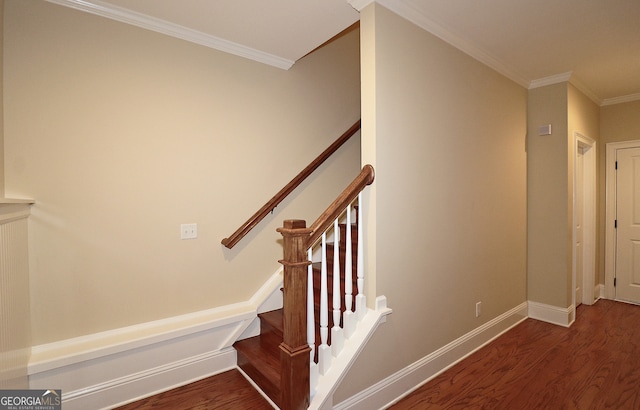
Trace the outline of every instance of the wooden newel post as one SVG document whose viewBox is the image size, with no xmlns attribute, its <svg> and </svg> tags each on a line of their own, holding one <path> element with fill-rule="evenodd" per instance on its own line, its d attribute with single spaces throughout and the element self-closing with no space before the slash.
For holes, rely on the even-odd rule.
<svg viewBox="0 0 640 410">
<path fill-rule="evenodd" d="M 310 263 L 307 256 L 306 243 L 312 231 L 307 228 L 305 220 L 285 220 L 282 228 L 277 229 L 284 237 L 284 258 L 279 261 L 284 267 L 284 299 L 283 303 L 284 319 L 284 329 L 283 342 L 280 346 L 281 354 L 281 409 L 286 410 L 308 409 L 310 401 L 310 348 L 307 341 L 307 268 Z"/>
</svg>

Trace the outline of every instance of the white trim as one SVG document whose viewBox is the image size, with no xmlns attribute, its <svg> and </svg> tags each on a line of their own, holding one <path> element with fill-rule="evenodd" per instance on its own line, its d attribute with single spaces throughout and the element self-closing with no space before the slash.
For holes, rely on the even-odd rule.
<svg viewBox="0 0 640 410">
<path fill-rule="evenodd" d="M 255 61 L 287 70 L 296 62 L 291 60 L 274 55 L 195 30 L 163 20 L 97 0 L 45 0 L 49 2 L 78 10 L 142 28 L 184 40 Z"/>
<path fill-rule="evenodd" d="M 359 12 L 366 7 L 371 4 L 375 2 L 375 0 L 347 0 L 347 1 L 353 8 Z"/>
<path fill-rule="evenodd" d="M 528 304 L 528 315 L 530 318 L 566 327 L 571 326 L 575 319 L 575 309 L 574 305 L 565 308 L 529 301 Z"/>
<path fill-rule="evenodd" d="M 235 368 L 237 360 L 235 348 L 230 347 L 219 351 L 201 355 L 162 365 L 155 368 L 103 382 L 92 386 L 67 393 L 63 390 L 63 406 L 65 410 L 83 410 L 88 408 L 101 409 L 110 409 L 120 406 L 176 388 Z M 140 392 L 144 392 L 141 396 Z"/>
<path fill-rule="evenodd" d="M 352 397 L 338 404 L 334 409 L 368 410 L 370 409 L 385 408 L 395 403 L 419 387 L 495 339 L 527 318 L 527 301 L 519 305 L 448 344 Z"/>
<path fill-rule="evenodd" d="M 31 199 L 6 198 L 0 198 L 0 208 L 4 205 L 9 205 L 22 204 L 31 205 L 35 203 L 35 200 Z"/>
<path fill-rule="evenodd" d="M 606 194 L 605 217 L 605 272 L 604 297 L 608 299 L 615 300 L 615 288 L 613 284 L 615 276 L 616 250 L 616 232 L 614 224 L 616 217 L 616 173 L 615 164 L 618 149 L 635 148 L 640 148 L 640 140 L 631 140 L 633 141 L 614 142 L 606 144 Z"/>
<path fill-rule="evenodd" d="M 629 102 L 636 101 L 640 100 L 640 93 L 635 93 L 637 94 L 632 94 L 624 96 L 617 97 L 604 99 L 601 104 L 601 106 L 605 106 L 623 103 Z"/>
<path fill-rule="evenodd" d="M 30 214 L 30 210 L 29 205 L 11 205 L 9 206 L 4 206 L 0 207 L 0 224 L 6 224 L 17 220 L 29 218 Z"/>
<path fill-rule="evenodd" d="M 63 407 L 67 410 L 112 408 L 120 404 L 137 400 L 236 367 L 236 353 L 231 345 L 247 321 L 239 318 L 236 322 L 159 342 L 148 342 L 116 353 L 106 354 L 65 365 L 63 361 L 55 361 L 56 367 L 50 365 L 47 369 L 35 366 L 29 366 L 29 387 L 33 389 L 55 386 L 63 391 Z"/>
<path fill-rule="evenodd" d="M 594 287 L 595 283 L 596 227 L 596 142 L 592 139 L 574 131 L 574 166 L 573 191 L 573 198 L 572 255 L 572 263 L 573 305 L 576 305 L 575 297 L 576 281 L 576 239 L 577 209 L 576 199 L 576 161 L 579 149 L 584 148 L 583 161 L 583 262 L 583 275 L 580 287 L 582 291 L 582 302 L 591 306 L 595 301 Z"/>
<path fill-rule="evenodd" d="M 454 33 L 452 30 L 433 20 L 402 0 L 377 0 L 376 2 L 416 25 L 432 34 L 491 68 L 520 85 L 526 88 L 530 86 L 530 81 L 522 74 L 518 72 L 512 67 L 506 65 L 476 45 L 459 35 Z M 351 4 L 363 5 L 363 1 L 354 1 Z"/>
<path fill-rule="evenodd" d="M 546 86 L 565 82 L 569 82 L 571 78 L 572 72 L 568 72 L 564 73 L 558 74 L 539 79 L 533 80 L 529 83 L 528 89 L 534 89 Z"/>
<path fill-rule="evenodd" d="M 257 314 L 263 309 L 278 308 L 277 297 L 281 302 L 282 271 L 281 267 L 249 301 L 193 313 L 65 340 L 33 347 L 28 370 L 30 388 L 48 388 L 55 386 L 63 390 L 64 409 L 109 408 L 155 394 L 236 367 L 236 354 L 231 345 L 240 338 L 249 336 L 254 333 Z"/>
<path fill-rule="evenodd" d="M 598 106 L 602 105 L 602 100 L 587 86 L 570 72 L 566 72 L 538 79 L 532 80 L 527 89 L 534 89 L 546 86 L 567 82 L 573 85 L 590 99 Z"/>
<path fill-rule="evenodd" d="M 575 76 L 572 76 L 569 81 L 573 85 L 579 90 L 596 104 L 596 105 L 601 106 L 603 101 L 585 84 Z"/>
<path fill-rule="evenodd" d="M 32 347 L 32 354 L 29 366 L 29 375 L 47 371 L 129 351 L 154 344 L 168 341 L 200 332 L 236 325 L 245 322 L 247 326 L 256 315 L 256 311 L 247 306 L 243 307 L 230 305 L 224 307 L 131 326 L 36 346 Z"/>
<path fill-rule="evenodd" d="M 496 58 L 473 42 L 457 34 L 449 27 L 437 22 L 403 0 L 347 0 L 350 5 L 359 12 L 372 3 L 376 2 L 416 25 L 446 42 L 520 85 L 528 89 L 533 89 L 549 85 L 565 82 L 571 83 L 595 103 L 600 106 L 630 101 L 640 100 L 640 94 L 636 94 L 603 100 L 598 97 L 591 89 L 569 72 L 561 73 L 538 79 L 531 80 L 511 66 Z"/>
</svg>

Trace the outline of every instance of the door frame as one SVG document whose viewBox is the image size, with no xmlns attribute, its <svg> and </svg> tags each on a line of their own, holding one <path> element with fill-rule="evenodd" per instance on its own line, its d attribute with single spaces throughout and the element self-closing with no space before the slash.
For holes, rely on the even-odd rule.
<svg viewBox="0 0 640 410">
<path fill-rule="evenodd" d="M 616 269 L 616 247 L 617 249 L 615 222 L 617 215 L 616 209 L 617 203 L 616 180 L 616 170 L 615 166 L 617 154 L 617 150 L 621 149 L 636 148 L 640 148 L 640 140 L 606 143 L 606 193 L 605 216 L 605 284 L 604 295 L 606 299 L 616 300 L 616 295 L 614 281 Z"/>
<path fill-rule="evenodd" d="M 576 170 L 577 158 L 581 148 L 583 151 L 583 222 L 583 238 L 582 242 L 583 250 L 583 257 L 582 264 L 583 268 L 581 288 L 582 292 L 582 303 L 592 305 L 598 297 L 595 293 L 596 236 L 596 143 L 593 139 L 574 131 L 574 144 L 573 201 L 572 252 L 572 303 L 575 307 L 576 299 L 576 274 L 577 256 L 576 251 L 577 239 L 576 224 L 577 220 L 576 195 Z"/>
</svg>

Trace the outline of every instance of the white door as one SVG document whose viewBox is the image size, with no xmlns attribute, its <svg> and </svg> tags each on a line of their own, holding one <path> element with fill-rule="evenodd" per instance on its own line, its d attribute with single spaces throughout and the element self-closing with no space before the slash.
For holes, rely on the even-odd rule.
<svg viewBox="0 0 640 410">
<path fill-rule="evenodd" d="M 583 294 L 582 288 L 583 282 L 584 251 L 583 240 L 584 201 L 584 148 L 578 145 L 576 154 L 575 171 L 575 219 L 576 223 L 575 232 L 575 265 L 576 271 L 575 306 L 582 304 Z"/>
<path fill-rule="evenodd" d="M 617 238 L 615 284 L 616 299 L 637 303 L 640 303 L 640 148 L 617 149 L 616 159 L 617 163 L 616 184 L 616 221 L 617 225 L 616 232 Z"/>
</svg>

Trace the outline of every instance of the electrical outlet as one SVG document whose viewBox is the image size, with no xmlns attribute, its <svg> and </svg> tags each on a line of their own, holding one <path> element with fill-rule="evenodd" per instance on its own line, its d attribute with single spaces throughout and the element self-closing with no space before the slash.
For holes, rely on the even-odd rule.
<svg viewBox="0 0 640 410">
<path fill-rule="evenodd" d="M 482 307 L 482 302 L 480 301 L 476 303 L 476 312 L 475 316 L 478 317 L 481 315 Z"/>
<path fill-rule="evenodd" d="M 181 224 L 180 228 L 181 230 L 181 239 L 196 239 L 197 237 L 197 224 L 193 223 L 191 224 Z"/>
</svg>

